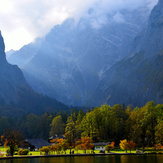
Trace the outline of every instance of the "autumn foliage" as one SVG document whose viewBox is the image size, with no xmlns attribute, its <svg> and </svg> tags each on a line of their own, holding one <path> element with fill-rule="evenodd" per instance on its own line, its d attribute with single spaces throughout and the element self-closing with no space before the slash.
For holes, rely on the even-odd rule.
<svg viewBox="0 0 163 163">
<path fill-rule="evenodd" d="M 66 150 L 67 150 L 69 145 L 67 141 L 68 140 L 66 140 L 62 138 L 61 139 L 57 138 L 55 139 L 53 139 L 54 144 L 51 146 L 51 150 L 55 152 L 58 151 L 56 152 L 64 151 L 66 155 Z"/>
<path fill-rule="evenodd" d="M 119 144 L 121 149 L 125 150 L 127 154 L 127 149 L 128 151 L 129 149 L 131 154 L 131 150 L 135 148 L 135 144 L 136 145 L 133 141 L 127 141 L 127 139 L 123 139 L 125 140 L 120 140 L 120 144 Z"/>
<path fill-rule="evenodd" d="M 47 156 L 50 151 L 50 147 L 46 146 L 43 146 L 43 147 L 39 149 L 39 151 L 44 152 L 45 152 L 45 153 Z"/>
<path fill-rule="evenodd" d="M 160 143 L 159 143 L 155 145 L 154 148 L 156 150 L 162 150 L 163 148 L 162 144 Z"/>
<path fill-rule="evenodd" d="M 4 137 L 3 137 L 5 141 L 4 142 L 4 146 L 9 146 L 10 148 L 10 153 L 12 157 L 14 153 L 14 149 L 15 147 L 20 145 L 23 139 L 23 135 L 22 135 L 21 131 L 11 130 L 7 130 L 4 135 Z"/>
<path fill-rule="evenodd" d="M 125 140 L 120 140 L 120 144 L 119 144 L 121 149 L 125 150 L 127 154 L 128 146 L 128 144 L 127 139 L 123 139 Z"/>
<path fill-rule="evenodd" d="M 88 149 L 91 149 L 95 146 L 92 144 L 93 142 L 90 137 L 84 137 L 82 138 L 81 139 L 81 148 L 83 151 L 84 149 L 86 154 L 86 151 Z"/>
<path fill-rule="evenodd" d="M 111 142 L 111 144 L 106 145 L 105 148 L 107 152 L 111 152 L 109 151 L 115 148 L 114 147 L 115 143 L 113 142 Z"/>
<path fill-rule="evenodd" d="M 128 148 L 130 151 L 131 154 L 131 150 L 135 148 L 136 144 L 132 141 L 128 141 L 127 144 L 128 142 Z"/>
</svg>

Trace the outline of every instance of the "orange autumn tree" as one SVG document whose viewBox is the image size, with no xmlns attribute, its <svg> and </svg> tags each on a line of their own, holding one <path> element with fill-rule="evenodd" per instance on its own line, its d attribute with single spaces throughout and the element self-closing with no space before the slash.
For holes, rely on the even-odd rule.
<svg viewBox="0 0 163 163">
<path fill-rule="evenodd" d="M 130 151 L 131 154 L 131 150 L 135 148 L 136 144 L 132 141 L 128 141 L 127 144 L 128 142 L 128 148 Z"/>
<path fill-rule="evenodd" d="M 4 143 L 4 135 L 1 135 L 1 145 L 5 144 Z"/>
<path fill-rule="evenodd" d="M 61 141 L 59 145 L 61 146 L 62 151 L 64 151 L 66 155 L 66 150 L 68 149 L 68 144 L 69 146 L 67 139 L 66 141 L 65 139 Z"/>
<path fill-rule="evenodd" d="M 57 136 L 55 139 L 50 140 L 50 144 L 51 143 L 57 144 L 59 139 Z"/>
<path fill-rule="evenodd" d="M 91 143 L 93 143 L 93 139 L 92 141 L 90 137 L 84 137 L 82 138 L 81 139 L 81 149 L 86 151 L 85 152 L 85 154 L 87 149 L 91 149 L 95 146 Z"/>
<path fill-rule="evenodd" d="M 9 146 L 10 150 L 11 157 L 12 156 L 13 156 L 15 148 L 15 147 L 20 145 L 23 139 L 23 135 L 22 135 L 21 131 L 11 130 L 6 130 L 4 134 L 4 140 L 5 138 L 4 145 L 5 146 Z"/>
<path fill-rule="evenodd" d="M 59 151 L 64 151 L 66 155 L 66 151 L 68 148 L 68 144 L 67 140 L 66 140 L 62 138 L 61 139 L 57 138 L 58 139 L 52 139 L 55 140 L 55 145 L 54 143 L 51 147 L 51 150 L 55 152 L 56 151 L 61 152 Z"/>
<path fill-rule="evenodd" d="M 51 151 L 57 152 L 55 151 L 60 152 L 61 150 L 61 145 L 63 141 L 63 137 L 62 139 L 59 139 L 58 137 L 54 139 L 50 142 L 52 142 L 53 140 L 54 145 L 53 143 L 51 147 Z"/>
<path fill-rule="evenodd" d="M 159 143 L 155 145 L 154 148 L 156 150 L 162 150 L 163 148 L 162 144 L 160 143 Z"/>
<path fill-rule="evenodd" d="M 62 146 L 61 145 L 63 141 L 63 138 L 59 139 L 58 138 L 57 145 L 57 150 L 58 152 L 62 151 Z"/>
<path fill-rule="evenodd" d="M 51 147 L 51 152 L 52 150 L 55 154 L 56 151 L 58 151 L 58 146 L 56 144 L 52 144 Z"/>
</svg>

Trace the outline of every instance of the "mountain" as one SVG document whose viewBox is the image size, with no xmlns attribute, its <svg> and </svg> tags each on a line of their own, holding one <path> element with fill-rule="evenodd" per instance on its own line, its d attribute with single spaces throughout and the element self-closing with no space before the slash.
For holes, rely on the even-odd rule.
<svg viewBox="0 0 163 163">
<path fill-rule="evenodd" d="M 5 48 L 3 38 L 0 31 L 0 114 L 3 115 L 16 115 L 23 114 L 29 112 L 40 114 L 45 111 L 56 111 L 60 109 L 67 109 L 69 108 L 53 99 L 47 98 L 49 97 L 42 96 L 33 91 L 33 90 L 27 83 L 20 69 L 15 65 L 11 65 L 6 61 Z"/>
<path fill-rule="evenodd" d="M 11 50 L 6 52 L 6 58 L 9 58 L 12 54 L 16 52 L 15 50 L 11 49 Z"/>
<path fill-rule="evenodd" d="M 149 18 L 148 23 L 146 27 L 134 40 L 130 51 L 130 55 L 129 55 L 122 60 L 112 66 L 109 70 L 105 72 L 104 76 L 99 85 L 94 95 L 88 102 L 90 105 L 94 104 L 94 100 L 98 102 L 94 105 L 99 105 L 103 103 L 113 105 L 117 103 L 121 104 L 125 103 L 126 104 L 131 104 L 135 106 L 142 106 L 147 102 L 152 100 L 158 103 L 163 103 L 163 43 L 163 1 L 161 0 L 157 4 L 153 9 Z"/>
<path fill-rule="evenodd" d="M 35 43 L 31 43 L 27 45 L 23 46 L 23 48 L 21 48 L 21 49 L 17 51 L 11 50 L 7 52 L 6 53 L 6 57 L 8 61 L 12 61 L 12 65 L 13 64 L 19 65 L 20 68 L 25 67 L 26 64 L 32 60 L 32 59 L 38 51 L 43 40 L 43 39 L 38 38 L 33 42 Z M 20 54 L 24 53 L 23 54 L 23 55 Z"/>
<path fill-rule="evenodd" d="M 133 10 L 127 10 L 127 9 L 116 12 L 108 13 L 103 21 L 95 16 L 94 10 L 93 8 L 88 11 L 88 13 L 77 22 L 73 19 L 68 19 L 60 25 L 54 26 L 51 30 L 39 43 L 35 42 L 25 46 L 21 49 L 10 56 L 7 60 L 12 64 L 17 64 L 22 70 L 27 81 L 33 89 L 37 92 L 50 97 L 55 98 L 61 102 L 70 105 L 80 106 L 84 105 L 97 88 L 106 71 L 114 64 L 124 58 L 129 54 L 129 47 L 131 46 L 131 42 L 142 29 L 150 13 L 150 8 L 140 8 Z"/>
</svg>

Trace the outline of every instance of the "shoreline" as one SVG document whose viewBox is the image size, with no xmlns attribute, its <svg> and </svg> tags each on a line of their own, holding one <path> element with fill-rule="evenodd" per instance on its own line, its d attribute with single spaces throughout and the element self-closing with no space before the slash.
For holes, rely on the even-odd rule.
<svg viewBox="0 0 163 163">
<path fill-rule="evenodd" d="M 115 155 L 150 155 L 153 153 L 100 153 L 96 154 L 64 154 L 48 155 L 40 155 L 36 156 L 32 155 L 22 156 L 16 156 L 10 157 L 12 156 L 4 157 L 0 157 L 0 160 L 5 159 L 14 159 L 29 158 L 38 158 L 53 157 L 69 157 L 82 156 L 80 157 L 85 156 L 100 156 Z M 155 153 L 158 154 L 163 154 L 161 153 Z"/>
</svg>

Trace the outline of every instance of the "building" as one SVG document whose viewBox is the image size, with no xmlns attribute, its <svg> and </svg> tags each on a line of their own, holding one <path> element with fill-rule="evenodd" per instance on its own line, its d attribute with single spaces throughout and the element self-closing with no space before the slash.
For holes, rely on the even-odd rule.
<svg viewBox="0 0 163 163">
<path fill-rule="evenodd" d="M 107 142 L 100 142 L 98 143 L 93 143 L 94 147 L 94 150 L 98 150 L 103 151 L 101 150 L 105 151 L 105 146 L 111 143 Z"/>
<path fill-rule="evenodd" d="M 27 148 L 31 151 L 37 151 L 38 149 L 43 147 L 44 146 L 48 146 L 52 145 L 48 142 L 42 139 L 27 139 L 23 141 L 22 148 Z"/>
</svg>

